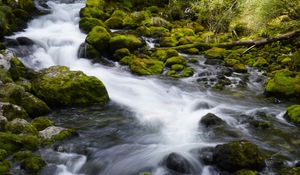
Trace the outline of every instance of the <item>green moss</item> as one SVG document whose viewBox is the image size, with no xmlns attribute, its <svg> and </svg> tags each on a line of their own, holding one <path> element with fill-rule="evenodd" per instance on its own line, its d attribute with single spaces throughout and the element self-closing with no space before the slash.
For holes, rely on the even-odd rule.
<svg viewBox="0 0 300 175">
<path fill-rule="evenodd" d="M 213 156 L 213 162 L 220 168 L 227 171 L 232 172 L 237 171 L 243 169 L 256 170 L 260 170 L 265 167 L 264 157 L 256 145 L 248 141 L 234 141 L 221 145 L 217 145 L 214 151 Z"/>
<path fill-rule="evenodd" d="M 52 139 L 51 137 L 51 142 L 53 142 L 61 140 L 68 138 L 72 136 L 76 133 L 74 129 L 65 129 L 62 131 L 57 135 L 55 135 Z"/>
<path fill-rule="evenodd" d="M 182 73 L 181 77 L 189 77 L 193 75 L 194 73 L 193 69 L 191 68 L 185 68 Z"/>
<path fill-rule="evenodd" d="M 178 71 L 179 71 L 183 70 L 185 66 L 180 64 L 175 64 L 171 66 L 171 70 Z"/>
<path fill-rule="evenodd" d="M 36 78 L 33 82 L 33 90 L 36 95 L 52 106 L 64 106 L 85 105 L 97 103 L 106 103 L 109 98 L 105 87 L 101 81 L 95 77 L 85 75 L 82 71 L 70 71 L 69 68 L 62 66 L 54 66 L 40 71 L 40 76 Z"/>
<path fill-rule="evenodd" d="M 287 70 L 280 70 L 275 72 L 273 77 L 268 80 L 265 87 L 265 92 L 269 95 L 279 96 L 283 97 L 298 96 L 300 95 L 300 74 L 295 74 Z"/>
<path fill-rule="evenodd" d="M 105 21 L 105 25 L 112 29 L 122 29 L 123 27 L 123 18 L 121 17 L 114 16 L 112 17 L 111 17 Z"/>
<path fill-rule="evenodd" d="M 5 69 L 0 68 L 0 81 L 4 83 L 9 83 L 13 82 L 12 78 L 10 76 L 7 72 L 8 71 L 3 70 Z"/>
<path fill-rule="evenodd" d="M 48 106 L 43 101 L 29 93 L 25 91 L 23 87 L 10 83 L 5 84 L 5 85 L 0 87 L 0 96 L 1 94 L 3 98 L 4 96 L 4 101 L 7 101 L 13 104 L 15 104 L 23 108 L 27 112 L 29 116 L 34 117 L 46 114 L 50 112 L 50 110 Z"/>
<path fill-rule="evenodd" d="M 240 170 L 234 173 L 234 175 L 255 175 L 259 174 L 255 171 L 243 169 L 244 170 Z"/>
<path fill-rule="evenodd" d="M 12 163 L 8 161 L 4 160 L 5 161 L 0 162 L 0 174 L 4 174 L 8 173 L 11 167 L 12 167 Z"/>
<path fill-rule="evenodd" d="M 178 39 L 185 36 L 194 36 L 195 34 L 193 29 L 189 28 L 174 28 L 176 29 L 172 29 L 171 32 L 171 36 L 176 37 L 174 38 Z"/>
<path fill-rule="evenodd" d="M 105 5 L 105 0 L 86 0 L 86 7 L 96 7 L 102 9 Z"/>
<path fill-rule="evenodd" d="M 7 103 L 3 103 L 1 104 L 2 106 L 2 115 L 8 119 L 8 120 L 12 120 L 16 118 L 19 118 L 26 119 L 28 116 L 27 112 L 22 108 L 19 106 L 13 104 Z"/>
<path fill-rule="evenodd" d="M 39 141 L 37 137 L 38 136 L 28 135 L 16 135 L 16 134 L 0 132 L 0 149 L 4 149 L 5 150 L 10 154 L 17 151 L 21 149 L 33 150 L 37 149 L 38 145 L 39 145 Z"/>
<path fill-rule="evenodd" d="M 238 64 L 233 65 L 234 71 L 241 73 L 246 73 L 247 71 L 247 69 L 245 65 L 241 63 L 236 63 Z"/>
<path fill-rule="evenodd" d="M 86 42 L 91 45 L 100 52 L 108 51 L 107 50 L 107 49 L 109 45 L 109 41 L 111 37 L 111 36 L 104 27 L 98 26 L 97 26 L 92 29 L 92 30 L 88 35 L 86 39 Z"/>
<path fill-rule="evenodd" d="M 40 117 L 33 119 L 31 123 L 38 131 L 40 131 L 48 127 L 53 125 L 54 123 L 53 121 L 46 117 Z"/>
<path fill-rule="evenodd" d="M 31 124 L 22 122 L 22 120 L 24 121 L 24 119 L 20 119 L 16 119 L 11 122 L 8 122 L 5 127 L 6 131 L 8 131 L 15 134 L 28 134 L 37 135 L 38 132 L 36 128 L 32 125 Z"/>
<path fill-rule="evenodd" d="M 176 50 L 172 49 L 158 49 L 156 50 L 151 55 L 151 57 L 159 60 L 165 62 L 168 58 L 172 57 L 179 56 L 179 54 Z"/>
<path fill-rule="evenodd" d="M 124 48 L 126 48 L 131 51 L 133 51 L 143 46 L 144 44 L 139 38 L 134 35 L 114 35 L 109 41 L 110 49 L 113 51 Z"/>
<path fill-rule="evenodd" d="M 175 57 L 168 58 L 165 63 L 166 66 L 171 66 L 175 64 L 187 65 L 186 64 L 186 59 L 183 57 L 179 56 L 175 56 Z"/>
<path fill-rule="evenodd" d="M 124 11 L 120 10 L 115 10 L 111 16 L 112 17 L 116 17 L 125 18 L 127 15 Z"/>
<path fill-rule="evenodd" d="M 137 11 L 130 14 L 131 17 L 135 22 L 139 24 L 140 23 L 143 21 L 148 20 L 146 19 L 150 19 L 151 13 L 150 15 L 149 11 Z"/>
<path fill-rule="evenodd" d="M 157 27 L 153 26 L 149 27 L 149 28 L 145 26 L 142 26 L 136 29 L 136 31 L 137 31 L 139 35 L 151 37 L 161 37 L 168 36 L 169 34 L 169 30 L 163 27 Z"/>
<path fill-rule="evenodd" d="M 7 151 L 3 149 L 0 149 L 0 161 L 3 161 L 8 155 Z"/>
<path fill-rule="evenodd" d="M 86 8 L 82 8 L 80 11 L 80 17 L 83 18 L 87 17 L 88 18 L 94 18 L 102 20 L 106 20 L 109 16 L 100 9 L 95 7 L 85 7 Z"/>
<path fill-rule="evenodd" d="M 163 47 L 173 47 L 177 46 L 178 42 L 176 38 L 174 37 L 165 37 L 161 38 L 160 42 L 160 46 Z"/>
<path fill-rule="evenodd" d="M 120 63 L 125 65 L 129 65 L 134 58 L 134 56 L 132 55 L 127 56 L 123 57 L 120 61 Z"/>
<path fill-rule="evenodd" d="M 121 48 L 123 49 L 119 49 L 115 51 L 114 56 L 115 59 L 118 60 L 118 61 L 127 56 L 130 56 L 130 51 L 126 48 Z"/>
<path fill-rule="evenodd" d="M 163 62 L 157 60 L 151 59 L 134 58 L 131 62 L 130 64 L 130 68 L 132 72 L 137 74 L 140 75 L 147 75 L 158 74 L 162 73 L 162 72 L 164 68 Z"/>
<path fill-rule="evenodd" d="M 205 51 L 204 53 L 207 58 L 220 59 L 222 59 L 223 58 L 225 53 L 226 53 L 226 49 L 214 47 L 210 49 Z"/>
<path fill-rule="evenodd" d="M 296 124 L 300 124 L 300 105 L 291 105 L 293 106 L 289 106 L 287 109 L 287 111 L 285 115 L 285 118 L 291 122 Z"/>
<path fill-rule="evenodd" d="M 281 64 L 285 65 L 289 65 L 293 62 L 292 58 L 287 57 L 280 61 Z"/>
<path fill-rule="evenodd" d="M 79 28 L 86 33 L 88 33 L 96 26 L 100 26 L 105 28 L 108 29 L 104 23 L 100 20 L 95 18 L 85 17 L 86 18 L 81 18 L 79 22 Z"/>
<path fill-rule="evenodd" d="M 151 18 L 147 18 L 146 20 L 142 21 L 142 23 L 141 24 L 146 26 L 149 27 L 153 26 L 158 27 L 170 28 L 172 25 L 171 23 L 164 19 L 160 17 L 153 17 Z"/>
<path fill-rule="evenodd" d="M 11 76 L 13 80 L 17 80 L 21 77 L 28 77 L 26 76 L 27 72 L 27 69 L 23 64 L 17 57 L 13 57 L 10 62 L 11 65 L 9 70 L 10 76 Z"/>
<path fill-rule="evenodd" d="M 41 157 L 34 154 L 28 151 L 21 151 L 19 152 L 18 152 L 13 155 L 13 159 L 21 164 L 21 168 L 25 169 L 27 171 L 31 172 L 35 172 L 35 173 L 42 169 L 46 164 L 44 160 Z"/>
<path fill-rule="evenodd" d="M 268 64 L 267 60 L 262 57 L 258 57 L 254 64 L 252 65 L 255 67 L 263 67 L 268 66 Z"/>
</svg>

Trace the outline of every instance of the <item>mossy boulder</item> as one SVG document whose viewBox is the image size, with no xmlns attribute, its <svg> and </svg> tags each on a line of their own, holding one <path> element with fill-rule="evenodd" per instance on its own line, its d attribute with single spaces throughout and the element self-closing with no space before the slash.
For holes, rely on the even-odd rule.
<svg viewBox="0 0 300 175">
<path fill-rule="evenodd" d="M 20 106 L 9 103 L 0 102 L 0 110 L 2 111 L 2 115 L 7 118 L 8 121 L 12 120 L 16 118 L 21 118 L 26 119 L 28 116 L 27 112 L 21 107 Z"/>
<path fill-rule="evenodd" d="M 165 66 L 169 66 L 169 67 L 175 64 L 187 65 L 186 64 L 186 59 L 183 57 L 179 56 L 175 56 L 175 57 L 168 58 L 165 63 Z"/>
<path fill-rule="evenodd" d="M 123 49 L 119 49 L 115 51 L 114 55 L 113 55 L 116 60 L 118 60 L 118 61 L 127 56 L 130 56 L 130 51 L 126 48 L 121 48 Z"/>
<path fill-rule="evenodd" d="M 164 66 L 163 62 L 156 60 L 152 59 L 140 58 L 134 58 L 130 63 L 130 65 L 129 65 L 132 72 L 137 74 L 140 75 L 148 75 L 159 74 L 163 72 Z"/>
<path fill-rule="evenodd" d="M 107 14 L 100 9 L 96 7 L 84 7 L 86 8 L 82 8 L 80 11 L 80 17 L 83 18 L 87 17 L 88 18 L 94 18 L 102 20 L 106 20 L 109 17 L 108 14 Z"/>
<path fill-rule="evenodd" d="M 0 83 L 4 83 L 2 84 L 8 83 L 12 83 L 13 81 L 9 74 L 8 75 L 7 71 L 1 68 L 0 69 Z"/>
<path fill-rule="evenodd" d="M 281 170 L 280 169 L 279 175 L 299 175 L 300 173 L 300 167 L 288 167 L 290 168 L 285 168 Z"/>
<path fill-rule="evenodd" d="M 7 123 L 5 127 L 6 131 L 8 131 L 15 134 L 28 134 L 37 135 L 37 129 L 32 125 L 25 120 L 23 119 L 15 118 L 17 119 L 12 120 L 12 121 Z"/>
<path fill-rule="evenodd" d="M 48 118 L 46 117 L 39 117 L 37 118 L 36 118 L 31 121 L 31 125 L 33 126 L 39 131 L 43 130 L 50 126 L 53 126 L 54 124 L 54 122 Z"/>
<path fill-rule="evenodd" d="M 157 49 L 156 51 L 151 54 L 151 58 L 157 59 L 164 62 L 169 58 L 172 57 L 180 56 L 179 55 L 178 51 L 177 51 L 173 49 Z"/>
<path fill-rule="evenodd" d="M 123 27 L 123 19 L 122 17 L 114 16 L 112 17 L 111 17 L 105 21 L 105 25 L 109 27 L 111 29 L 122 29 Z"/>
<path fill-rule="evenodd" d="M 226 49 L 214 47 L 210 49 L 205 51 L 204 54 L 207 58 L 216 59 L 222 59 L 224 56 L 226 52 Z"/>
<path fill-rule="evenodd" d="M 51 106 L 59 107 L 66 106 L 72 106 L 85 105 L 99 103 L 103 104 L 107 102 L 109 98 L 107 91 L 105 87 L 101 81 L 95 77 L 85 75 L 82 71 L 70 71 L 69 68 L 62 66 L 53 66 L 49 68 L 41 70 L 40 74 L 37 78 L 33 80 L 33 91 L 38 97 L 42 99 Z"/>
<path fill-rule="evenodd" d="M 100 52 L 107 52 L 108 46 L 109 46 L 109 42 L 111 38 L 111 36 L 104 27 L 98 26 L 97 26 L 92 29 L 92 30 L 88 35 L 86 39 L 86 42 L 91 45 Z"/>
<path fill-rule="evenodd" d="M 10 170 L 12 166 L 12 163 L 6 160 L 2 161 L 0 161 L 0 174 L 4 174 L 4 175 L 8 173 Z"/>
<path fill-rule="evenodd" d="M 175 28 L 171 30 L 171 36 L 176 38 L 177 39 L 178 39 L 185 36 L 195 36 L 194 30 L 190 28 Z"/>
<path fill-rule="evenodd" d="M 50 109 L 45 102 L 44 102 L 35 96 L 27 92 L 26 92 L 24 88 L 18 85 L 12 83 L 8 83 L 0 87 L 0 97 L 1 95 L 3 101 L 9 102 L 13 104 L 15 104 L 23 108 L 27 113 L 30 117 L 35 117 L 47 114 L 50 112 Z"/>
<path fill-rule="evenodd" d="M 181 71 L 186 67 L 184 65 L 180 64 L 174 64 L 171 66 L 171 70 L 177 71 Z"/>
<path fill-rule="evenodd" d="M 32 153 L 28 151 L 21 151 L 19 152 L 18 152 L 13 155 L 13 159 L 18 162 L 20 163 L 21 167 L 22 168 L 29 172 L 34 173 L 36 173 L 42 169 L 46 164 L 46 162 L 39 156 Z"/>
<path fill-rule="evenodd" d="M 89 17 L 83 17 L 85 18 L 81 18 L 79 22 L 79 27 L 83 32 L 88 33 L 94 28 L 94 27 L 99 26 L 106 28 L 108 30 L 109 30 L 104 23 L 104 22 L 98 19 Z"/>
<path fill-rule="evenodd" d="M 35 72 L 25 67 L 23 63 L 16 57 L 12 57 L 10 61 L 10 67 L 8 71 L 9 74 L 12 79 L 16 81 L 22 78 L 30 78 L 34 77 Z"/>
<path fill-rule="evenodd" d="M 136 30 L 139 35 L 150 37 L 156 37 L 156 38 L 160 37 L 164 37 L 169 35 L 169 31 L 168 29 L 163 27 L 159 27 L 151 26 L 152 27 L 140 26 L 142 27 L 138 27 Z"/>
<path fill-rule="evenodd" d="M 44 145 L 48 145 L 60 140 L 62 140 L 72 136 L 76 134 L 75 130 L 74 129 L 70 129 L 54 126 L 50 126 L 41 131 L 39 131 L 39 136 L 42 141 L 43 146 Z"/>
<path fill-rule="evenodd" d="M 0 132 L 0 149 L 2 149 L 6 150 L 8 154 L 10 154 L 22 149 L 33 150 L 37 149 L 39 145 L 39 138 L 38 140 L 37 136 L 29 135 L 18 135 L 6 132 Z"/>
<path fill-rule="evenodd" d="M 231 172 L 233 172 L 244 169 L 255 170 L 259 171 L 260 170 L 265 167 L 265 159 L 264 157 L 256 145 L 248 141 L 243 140 L 241 141 L 234 141 L 221 145 L 217 145 L 213 153 L 213 161 L 220 169 L 225 170 Z"/>
<path fill-rule="evenodd" d="M 169 28 L 173 25 L 170 22 L 160 17 L 151 17 L 153 18 L 149 18 L 143 21 L 142 24 L 143 25 L 150 27 L 152 26 L 159 27 Z"/>
<path fill-rule="evenodd" d="M 161 37 L 160 43 L 159 41 L 161 47 L 173 47 L 177 46 L 178 42 L 176 38 L 174 37 L 163 37 L 162 39 Z"/>
<path fill-rule="evenodd" d="M 172 69 L 168 71 L 167 75 L 174 78 L 180 78 L 189 77 L 193 75 L 194 73 L 193 69 L 188 67 L 183 68 L 185 69 L 178 71 L 180 70 L 172 70 Z M 178 65 L 177 63 L 176 65 Z"/>
<path fill-rule="evenodd" d="M 110 49 L 113 51 L 124 48 L 126 48 L 131 51 L 137 50 L 139 48 L 145 45 L 139 38 L 134 35 L 133 35 L 127 34 L 129 35 L 114 35 L 109 41 Z"/>
<path fill-rule="evenodd" d="M 236 63 L 238 64 L 234 64 L 233 67 L 234 71 L 240 73 L 246 73 L 247 72 L 247 68 L 245 64 L 241 63 Z"/>
<path fill-rule="evenodd" d="M 289 106 L 287 109 L 287 111 L 284 116 L 287 120 L 293 123 L 300 125 L 300 105 L 291 105 L 293 106 Z"/>
<path fill-rule="evenodd" d="M 268 66 L 268 61 L 262 57 L 258 57 L 254 64 L 252 65 L 255 67 L 263 67 Z"/>
<path fill-rule="evenodd" d="M 140 23 L 143 21 L 148 20 L 146 19 L 150 19 L 151 13 L 148 11 L 134 11 L 136 12 L 132 12 L 130 15 L 133 20 L 137 23 L 139 24 Z"/>
<path fill-rule="evenodd" d="M 274 76 L 272 77 L 266 82 L 265 91 L 268 94 L 266 95 L 271 95 L 281 97 L 289 97 L 294 96 L 299 97 L 300 95 L 300 73 L 296 74 L 290 71 L 283 69 L 285 70 L 281 70 L 274 72 Z"/>
<path fill-rule="evenodd" d="M 87 0 L 86 3 L 86 7 L 95 7 L 101 9 L 105 6 L 105 0 Z"/>
<path fill-rule="evenodd" d="M 226 125 L 226 122 L 225 122 L 220 118 L 214 114 L 213 113 L 209 113 L 207 114 L 201 118 L 200 123 L 206 127 L 211 127 Z"/>
</svg>

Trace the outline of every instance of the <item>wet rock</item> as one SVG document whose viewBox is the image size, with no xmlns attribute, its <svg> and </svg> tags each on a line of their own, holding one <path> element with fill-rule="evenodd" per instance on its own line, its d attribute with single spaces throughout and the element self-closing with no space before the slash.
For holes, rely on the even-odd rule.
<svg viewBox="0 0 300 175">
<path fill-rule="evenodd" d="M 12 57 L 13 59 L 14 55 L 11 51 L 7 50 L 3 50 L 5 51 L 1 51 L 0 54 L 0 67 L 4 69 L 6 71 L 8 71 L 10 69 L 11 63 L 10 64 Z"/>
<path fill-rule="evenodd" d="M 253 121 L 250 121 L 250 126 L 254 127 L 255 128 L 263 129 L 267 129 L 271 127 L 272 125 L 272 123 L 268 121 L 255 120 L 251 120 Z"/>
<path fill-rule="evenodd" d="M 70 71 L 69 68 L 62 66 L 54 66 L 49 68 L 41 70 L 40 74 L 37 78 L 33 80 L 32 85 L 33 92 L 40 98 L 44 100 L 48 105 L 56 107 L 80 105 L 85 105 L 98 103 L 103 104 L 107 102 L 109 98 L 105 87 L 101 81 L 95 77 L 85 75 L 82 71 Z"/>
<path fill-rule="evenodd" d="M 211 165 L 213 162 L 213 154 L 214 148 L 210 147 L 206 147 L 208 148 L 204 148 L 198 151 L 197 156 L 198 154 L 198 159 L 206 165 Z"/>
<path fill-rule="evenodd" d="M 225 64 L 223 60 L 217 59 L 207 59 L 205 62 L 205 64 L 212 65 L 224 65 Z"/>
<path fill-rule="evenodd" d="M 180 155 L 176 153 L 170 153 L 166 159 L 166 163 L 165 161 L 167 168 L 168 168 L 176 172 L 189 174 L 190 173 L 192 172 L 192 167 L 188 161 L 187 159 Z"/>
<path fill-rule="evenodd" d="M 226 49 L 214 47 L 210 49 L 205 51 L 204 54 L 207 58 L 212 59 L 219 59 L 223 58 L 225 53 L 226 53 Z"/>
<path fill-rule="evenodd" d="M 243 140 L 241 141 L 233 141 L 225 144 L 219 145 L 216 146 L 213 155 L 213 161 L 220 169 L 225 170 L 230 172 L 234 172 L 243 169 L 256 170 L 260 170 L 265 167 L 265 159 L 264 157 L 256 145 L 248 141 Z"/>
<path fill-rule="evenodd" d="M 206 127 L 219 126 L 224 125 L 227 123 L 225 122 L 220 118 L 214 114 L 213 113 L 209 113 L 207 114 L 201 118 L 200 123 Z"/>
<path fill-rule="evenodd" d="M 293 106 L 289 106 L 287 109 L 287 112 L 285 113 L 284 118 L 285 118 L 289 121 L 296 124 L 300 125 L 300 105 L 291 105 Z"/>
<path fill-rule="evenodd" d="M 32 125 L 39 131 L 46 129 L 48 127 L 53 125 L 55 123 L 46 117 L 39 117 L 34 119 L 31 122 Z"/>
<path fill-rule="evenodd" d="M 16 39 L 19 45 L 30 46 L 34 45 L 36 43 L 34 41 L 26 37 L 19 37 Z"/>
<path fill-rule="evenodd" d="M 13 155 L 13 159 L 21 164 L 21 168 L 24 169 L 29 172 L 34 173 L 32 172 L 36 173 L 43 168 L 46 164 L 46 163 L 41 157 L 34 154 L 29 151 L 19 151 Z"/>
<path fill-rule="evenodd" d="M 300 173 L 300 167 L 288 167 L 290 168 L 285 168 L 280 171 L 279 174 L 280 175 L 299 175 Z"/>
<path fill-rule="evenodd" d="M 246 169 L 242 169 L 244 170 L 240 170 L 234 173 L 234 175 L 257 175 L 259 174 L 255 171 L 248 170 Z"/>
<path fill-rule="evenodd" d="M 145 45 L 139 38 L 134 35 L 121 35 L 117 34 L 119 35 L 115 35 L 109 40 L 109 44 L 111 51 L 114 51 L 119 49 L 126 48 L 131 51 L 137 50 L 139 48 Z"/>
<path fill-rule="evenodd" d="M 56 141 L 64 139 L 71 136 L 75 134 L 75 131 L 73 129 L 69 129 L 61 127 L 54 126 L 50 126 L 45 129 L 41 131 L 39 131 L 39 137 L 43 140 L 43 144 L 48 145 L 46 144 L 50 144 Z"/>
</svg>

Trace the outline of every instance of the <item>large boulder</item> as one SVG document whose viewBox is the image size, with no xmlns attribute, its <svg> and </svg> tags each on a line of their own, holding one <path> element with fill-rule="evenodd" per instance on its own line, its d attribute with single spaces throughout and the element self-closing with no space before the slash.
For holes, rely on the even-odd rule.
<svg viewBox="0 0 300 175">
<path fill-rule="evenodd" d="M 220 118 L 214 114 L 213 113 L 209 113 L 207 114 L 201 118 L 200 123 L 206 127 L 211 127 L 215 126 L 226 125 L 226 122 L 225 122 Z"/>
<path fill-rule="evenodd" d="M 85 18 L 81 18 L 79 22 L 79 27 L 83 32 L 88 33 L 94 28 L 94 27 L 99 26 L 106 28 L 108 30 L 109 30 L 103 22 L 103 21 L 100 20 L 96 18 L 84 17 Z"/>
<path fill-rule="evenodd" d="M 107 91 L 105 87 L 101 81 L 95 77 L 85 75 L 82 71 L 72 71 L 68 68 L 63 66 L 53 66 L 46 69 L 41 70 L 40 74 L 37 78 L 33 80 L 32 87 L 34 93 L 40 98 L 45 101 L 48 105 L 56 107 L 85 105 L 99 103 L 103 104 L 107 102 L 109 98 Z"/>
<path fill-rule="evenodd" d="M 223 58 L 225 53 L 226 53 L 226 49 L 214 47 L 210 49 L 205 51 L 204 54 L 207 58 L 214 59 L 221 59 Z"/>
<path fill-rule="evenodd" d="M 150 59 L 143 58 L 145 59 L 139 58 L 133 58 L 133 59 L 129 64 L 130 68 L 132 72 L 137 74 L 140 75 L 146 75 L 159 74 L 163 72 L 164 66 L 163 62 L 158 60 Z"/>
<path fill-rule="evenodd" d="M 216 146 L 213 155 L 213 163 L 217 165 L 220 169 L 225 170 L 229 172 L 234 172 L 243 169 L 256 170 L 260 170 L 265 167 L 265 159 L 264 157 L 256 145 L 248 141 L 243 140 L 241 141 L 233 141 L 225 144 L 219 145 Z"/>
<path fill-rule="evenodd" d="M 300 125 L 300 105 L 291 105 L 293 106 L 289 106 L 287 109 L 287 111 L 284 116 L 287 120 L 293 123 Z"/>
<path fill-rule="evenodd" d="M 281 97 L 285 97 L 300 96 L 300 75 L 299 73 L 297 74 L 290 71 L 283 69 L 285 70 L 280 70 L 275 72 L 273 77 L 268 80 L 265 87 L 265 91 L 268 95 L 272 95 Z"/>
<path fill-rule="evenodd" d="M 97 26 L 92 29 L 92 30 L 88 35 L 86 39 L 86 42 L 91 45 L 100 52 L 104 52 L 107 51 L 109 44 L 109 43 L 111 36 L 104 27 L 98 26 Z"/>
</svg>

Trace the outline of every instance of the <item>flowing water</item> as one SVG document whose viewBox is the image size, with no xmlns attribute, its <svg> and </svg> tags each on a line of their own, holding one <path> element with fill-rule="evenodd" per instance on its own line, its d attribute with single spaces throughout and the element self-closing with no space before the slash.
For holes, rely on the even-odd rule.
<svg viewBox="0 0 300 175">
<path fill-rule="evenodd" d="M 286 105 L 273 104 L 269 101 L 260 98 L 263 91 L 263 82 L 264 78 L 261 72 L 249 69 L 250 74 L 243 89 L 238 87 L 243 78 L 243 74 L 233 74 L 227 77 L 231 81 L 230 90 L 225 90 L 219 93 L 209 90 L 208 86 L 214 83 L 216 77 L 223 73 L 220 67 L 205 64 L 205 58 L 201 56 L 182 55 L 188 58 L 197 57 L 199 63 L 193 64 L 196 73 L 193 77 L 179 80 L 172 79 L 161 76 L 140 77 L 130 74 L 126 68 L 114 63 L 109 66 L 98 64 L 93 64 L 90 60 L 78 58 L 78 48 L 84 42 L 86 35 L 80 32 L 78 25 L 80 8 L 84 7 L 84 3 L 76 2 L 68 4 L 48 1 L 47 4 L 52 13 L 32 20 L 25 31 L 17 33 L 9 38 L 27 37 L 33 40 L 36 44 L 21 50 L 16 51 L 26 65 L 37 70 L 55 65 L 66 65 L 72 70 L 80 70 L 89 75 L 95 76 L 102 80 L 107 88 L 111 101 L 106 107 L 93 106 L 82 108 L 60 109 L 53 112 L 50 117 L 60 126 L 76 128 L 79 135 L 73 138 L 57 143 L 53 147 L 38 150 L 48 164 L 40 174 L 65 175 L 79 174 L 98 175 L 133 175 L 145 172 L 150 172 L 157 175 L 172 174 L 163 163 L 166 156 L 172 152 L 179 153 L 189 161 L 193 168 L 192 174 L 213 175 L 219 172 L 211 166 L 205 165 L 198 158 L 204 148 L 211 147 L 229 140 L 247 139 L 257 144 L 265 150 L 276 153 L 280 152 L 285 156 L 290 157 L 291 163 L 299 158 L 299 151 L 294 140 L 299 140 L 299 130 L 288 123 L 282 118 Z M 230 127 L 231 134 L 227 135 L 222 132 L 219 135 L 207 130 L 199 125 L 199 120 L 209 112 L 214 113 L 225 121 Z M 265 131 L 253 128 L 248 124 L 250 119 L 266 120 L 273 122 L 273 129 Z M 151 39 L 147 39 L 148 47 L 154 47 Z M 271 174 L 272 170 L 266 167 L 265 174 Z M 208 83 L 203 83 L 203 77 Z"/>
</svg>

